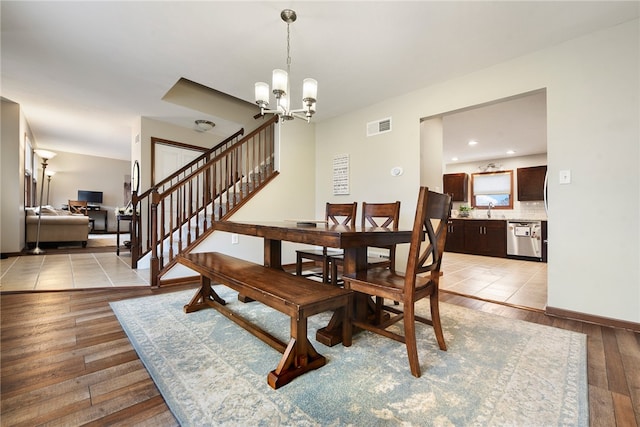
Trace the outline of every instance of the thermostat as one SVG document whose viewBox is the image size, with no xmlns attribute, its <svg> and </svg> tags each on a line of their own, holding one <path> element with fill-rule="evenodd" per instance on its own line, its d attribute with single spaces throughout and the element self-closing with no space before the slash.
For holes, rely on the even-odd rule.
<svg viewBox="0 0 640 427">
<path fill-rule="evenodd" d="M 399 176 L 403 174 L 403 169 L 400 167 L 393 167 L 390 172 L 392 176 Z"/>
</svg>

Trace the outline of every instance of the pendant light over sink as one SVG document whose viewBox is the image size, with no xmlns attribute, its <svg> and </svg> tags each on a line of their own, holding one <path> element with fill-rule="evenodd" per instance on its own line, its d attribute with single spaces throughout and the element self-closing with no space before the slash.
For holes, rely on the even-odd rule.
<svg viewBox="0 0 640 427">
<path fill-rule="evenodd" d="M 294 22 L 297 18 L 296 12 L 290 9 L 285 9 L 280 14 L 281 18 L 287 25 L 287 70 L 277 69 L 273 70 L 272 77 L 272 93 L 274 94 L 276 101 L 275 109 L 266 109 L 269 105 L 269 85 L 264 82 L 259 82 L 255 83 L 255 101 L 261 109 L 260 115 L 269 114 L 278 114 L 283 120 L 291 120 L 295 118 L 303 119 L 309 122 L 316 110 L 317 86 L 317 80 L 310 78 L 305 78 L 303 82 L 302 109 L 290 110 L 290 84 L 289 80 L 291 63 L 290 50 L 290 24 Z"/>
</svg>

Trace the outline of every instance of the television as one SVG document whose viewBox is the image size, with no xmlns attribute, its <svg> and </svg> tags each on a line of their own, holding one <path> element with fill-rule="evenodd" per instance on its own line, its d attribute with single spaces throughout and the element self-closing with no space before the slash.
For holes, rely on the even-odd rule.
<svg viewBox="0 0 640 427">
<path fill-rule="evenodd" d="M 95 191 L 78 190 L 77 195 L 77 200 L 82 201 L 87 201 L 88 204 L 101 204 L 103 201 L 103 192 Z"/>
</svg>

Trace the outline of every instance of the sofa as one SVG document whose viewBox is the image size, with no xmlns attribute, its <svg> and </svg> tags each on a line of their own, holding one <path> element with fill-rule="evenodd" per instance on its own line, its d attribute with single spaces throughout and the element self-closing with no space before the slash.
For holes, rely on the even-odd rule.
<svg viewBox="0 0 640 427">
<path fill-rule="evenodd" d="M 87 244 L 89 231 L 89 217 L 81 214 L 73 214 L 64 210 L 57 210 L 49 206 L 42 206 L 42 218 L 40 228 L 40 237 L 39 242 L 80 242 L 84 248 Z M 38 214 L 39 208 L 26 208 L 26 241 L 28 246 L 34 246 L 37 240 Z"/>
</svg>

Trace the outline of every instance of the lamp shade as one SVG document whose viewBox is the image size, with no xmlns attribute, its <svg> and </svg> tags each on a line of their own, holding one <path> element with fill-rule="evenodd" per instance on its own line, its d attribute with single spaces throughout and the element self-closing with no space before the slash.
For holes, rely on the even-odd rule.
<svg viewBox="0 0 640 427">
<path fill-rule="evenodd" d="M 274 93 L 279 92 L 286 93 L 287 89 L 288 78 L 288 74 L 286 71 L 279 69 L 274 69 L 273 74 L 272 85 Z"/>
<path fill-rule="evenodd" d="M 259 104 L 263 104 L 268 105 L 269 97 L 269 85 L 264 82 L 256 82 L 255 85 L 255 102 Z"/>
<path fill-rule="evenodd" d="M 36 149 L 35 152 L 41 159 L 48 160 L 56 156 L 57 154 L 51 151 L 44 150 L 40 149 Z"/>
<path fill-rule="evenodd" d="M 311 78 L 307 78 L 303 80 L 303 101 L 310 100 L 313 102 L 317 99 L 317 81 Z"/>
<path fill-rule="evenodd" d="M 55 171 L 48 169 L 45 171 L 45 175 L 49 177 L 51 177 L 55 175 L 56 173 Z"/>
</svg>

